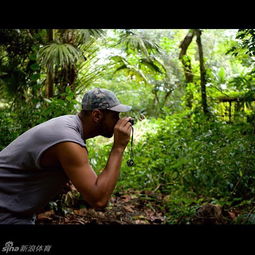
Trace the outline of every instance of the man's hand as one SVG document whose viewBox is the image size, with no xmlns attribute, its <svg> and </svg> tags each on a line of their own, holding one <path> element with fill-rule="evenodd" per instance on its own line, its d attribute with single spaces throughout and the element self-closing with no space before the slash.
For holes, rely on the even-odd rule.
<svg viewBox="0 0 255 255">
<path fill-rule="evenodd" d="M 116 148 L 120 148 L 124 150 L 126 147 L 130 139 L 131 129 L 132 124 L 128 121 L 132 118 L 128 117 L 127 117 L 120 119 L 116 124 L 114 128 L 114 142 L 113 147 Z"/>
</svg>

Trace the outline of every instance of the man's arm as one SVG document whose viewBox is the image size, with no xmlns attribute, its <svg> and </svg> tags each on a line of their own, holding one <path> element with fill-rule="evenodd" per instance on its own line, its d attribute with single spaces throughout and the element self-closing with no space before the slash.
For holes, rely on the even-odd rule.
<svg viewBox="0 0 255 255">
<path fill-rule="evenodd" d="M 88 155 L 86 149 L 75 143 L 69 142 L 64 142 L 56 145 L 56 151 L 57 157 L 63 168 L 75 187 L 82 195 L 84 199 L 94 208 L 102 208 L 106 206 L 111 195 L 116 185 L 119 176 L 121 163 L 124 151 L 129 141 L 131 129 L 131 125 L 128 121 L 128 117 L 118 121 L 114 129 L 114 143 L 107 162 L 106 166 L 98 177 L 90 165 L 88 159 Z"/>
</svg>

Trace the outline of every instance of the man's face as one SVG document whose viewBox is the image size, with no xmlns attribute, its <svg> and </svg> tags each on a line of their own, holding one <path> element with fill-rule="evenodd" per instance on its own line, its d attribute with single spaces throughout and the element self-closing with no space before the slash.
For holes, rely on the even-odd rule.
<svg viewBox="0 0 255 255">
<path fill-rule="evenodd" d="M 103 111 L 104 116 L 101 122 L 101 135 L 107 138 L 111 138 L 113 135 L 114 131 L 114 127 L 118 121 L 119 119 L 119 112 L 109 111 Z"/>
</svg>

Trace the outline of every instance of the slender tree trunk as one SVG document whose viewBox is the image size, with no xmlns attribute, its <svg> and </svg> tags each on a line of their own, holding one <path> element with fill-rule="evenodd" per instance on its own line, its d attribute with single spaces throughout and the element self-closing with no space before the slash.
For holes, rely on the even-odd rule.
<svg viewBox="0 0 255 255">
<path fill-rule="evenodd" d="M 230 124 L 232 120 L 232 116 L 231 112 L 232 108 L 232 104 L 230 100 L 229 105 L 229 120 Z"/>
<path fill-rule="evenodd" d="M 189 83 L 193 83 L 193 80 L 194 76 L 192 72 L 192 68 L 190 59 L 187 55 L 187 50 L 190 44 L 191 43 L 195 33 L 194 34 L 194 30 L 189 30 L 189 31 L 182 42 L 181 43 L 179 47 L 181 48 L 180 55 L 179 53 L 179 58 L 181 61 L 183 65 L 185 78 L 186 82 L 186 88 Z M 193 95 L 191 91 L 186 91 L 187 95 L 187 101 L 186 103 L 187 107 L 192 108 L 192 103 Z"/>
<path fill-rule="evenodd" d="M 203 51 L 201 39 L 201 30 L 199 29 L 195 29 L 196 36 L 197 38 L 196 40 L 198 48 L 199 55 L 200 69 L 201 90 L 202 103 L 203 111 L 205 115 L 209 116 L 209 112 L 207 103 L 206 88 L 206 72 L 204 64 Z"/>
<path fill-rule="evenodd" d="M 53 97 L 53 85 L 54 81 L 53 78 L 53 74 L 52 72 L 48 70 L 47 75 L 47 83 L 46 92 L 47 98 L 49 98 Z"/>
<path fill-rule="evenodd" d="M 49 98 L 53 97 L 53 92 L 54 88 L 53 83 L 54 85 L 53 70 L 47 70 L 47 78 L 46 82 L 47 80 L 46 87 L 46 94 L 47 98 Z M 53 29 L 47 29 L 48 42 L 49 42 L 53 41 L 54 37 L 53 39 Z"/>
<path fill-rule="evenodd" d="M 191 67 L 191 63 L 188 57 L 187 56 L 187 50 L 190 44 L 191 43 L 194 36 L 194 31 L 192 30 L 190 30 L 181 43 L 179 47 L 181 48 L 180 55 L 179 53 L 179 58 L 182 62 L 184 68 L 184 72 L 187 84 L 188 83 L 193 82 L 193 75 Z"/>
</svg>

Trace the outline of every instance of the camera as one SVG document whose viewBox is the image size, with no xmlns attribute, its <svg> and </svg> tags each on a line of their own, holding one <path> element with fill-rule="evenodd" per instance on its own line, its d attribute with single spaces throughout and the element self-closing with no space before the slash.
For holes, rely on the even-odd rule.
<svg viewBox="0 0 255 255">
<path fill-rule="evenodd" d="M 131 118 L 128 122 L 132 123 L 130 124 L 133 125 L 134 125 L 134 118 Z"/>
</svg>

